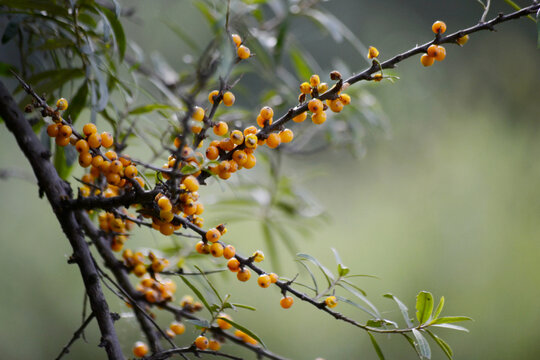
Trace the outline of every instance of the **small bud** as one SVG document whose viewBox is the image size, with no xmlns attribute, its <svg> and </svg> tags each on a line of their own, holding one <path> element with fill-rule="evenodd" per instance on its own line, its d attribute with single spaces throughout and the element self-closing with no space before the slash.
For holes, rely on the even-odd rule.
<svg viewBox="0 0 540 360">
<path fill-rule="evenodd" d="M 338 71 L 332 71 L 330 74 L 330 78 L 333 80 L 340 80 L 342 77 L 341 73 Z"/>
</svg>

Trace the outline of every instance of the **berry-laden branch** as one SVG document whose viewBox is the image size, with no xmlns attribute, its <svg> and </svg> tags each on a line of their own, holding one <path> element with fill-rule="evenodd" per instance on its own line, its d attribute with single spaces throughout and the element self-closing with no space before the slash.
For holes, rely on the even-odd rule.
<svg viewBox="0 0 540 360">
<path fill-rule="evenodd" d="M 102 337 L 101 342 L 107 352 L 109 359 L 124 359 L 109 309 L 101 288 L 96 268 L 94 266 L 89 248 L 85 241 L 80 227 L 75 218 L 74 211 L 62 207 L 62 200 L 71 197 L 71 190 L 68 184 L 61 179 L 53 165 L 48 160 L 49 153 L 40 142 L 22 113 L 18 108 L 9 92 L 0 80 L 0 115 L 4 120 L 8 128 L 13 134 L 19 146 L 29 161 L 36 177 L 41 192 L 45 193 L 61 226 L 73 249 L 72 257 L 79 267 L 90 303 L 93 312 L 98 322 Z"/>
</svg>

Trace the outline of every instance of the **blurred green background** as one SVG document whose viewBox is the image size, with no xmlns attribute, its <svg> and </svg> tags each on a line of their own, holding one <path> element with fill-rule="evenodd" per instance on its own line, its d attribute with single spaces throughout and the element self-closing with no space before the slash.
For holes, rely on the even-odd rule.
<svg viewBox="0 0 540 360">
<path fill-rule="evenodd" d="M 401 322 L 400 313 L 391 301 L 380 296 L 391 291 L 413 309 L 416 292 L 426 289 L 447 299 L 445 315 L 468 315 L 476 320 L 468 325 L 469 335 L 441 329 L 438 333 L 452 345 L 456 359 L 540 359 L 540 345 L 538 341 L 540 284 L 540 187 L 539 136 L 540 50 L 536 50 L 536 28 L 531 20 L 524 19 L 499 26 L 497 33 L 476 33 L 464 48 L 447 46 L 447 60 L 424 70 L 417 57 L 400 64 L 395 72 L 401 79 L 397 83 L 362 84 L 379 99 L 390 123 L 388 131 L 367 128 L 366 156 L 357 160 L 341 150 L 287 159 L 285 169 L 296 177 L 315 171 L 318 175 L 307 178 L 300 184 L 313 193 L 328 211 L 330 221 L 320 226 L 312 239 L 300 242 L 300 248 L 333 268 L 332 246 L 339 251 L 345 263 L 356 273 L 373 274 L 380 278 L 356 280 L 387 317 Z M 83 291 L 78 270 L 65 262 L 71 251 L 46 201 L 39 198 L 35 183 L 7 178 L 0 188 L 2 202 L 0 263 L 4 274 L 0 302 L 0 351 L 4 359 L 54 359 L 80 323 Z M 293 359 L 377 359 L 366 333 L 338 322 L 299 301 L 287 312 L 278 306 L 278 289 L 261 290 L 254 283 L 240 284 L 229 275 L 215 277 L 223 291 L 233 293 L 233 300 L 257 306 L 258 311 L 233 314 L 234 319 L 245 324 L 262 337 L 272 351 Z M 436 19 L 445 19 L 450 31 L 474 24 L 482 12 L 476 1 L 335 1 L 322 3 L 344 22 L 365 44 L 379 47 L 381 60 L 431 39 L 431 23 Z M 138 10 L 138 21 L 126 21 L 127 33 L 149 52 L 159 49 L 173 65 L 187 50 L 163 23 L 170 20 L 199 33 L 203 44 L 210 36 L 201 17 L 187 1 L 130 1 Z M 337 56 L 352 69 L 362 70 L 367 64 L 344 44 L 334 44 L 330 38 L 310 38 L 310 26 L 301 21 L 290 24 L 305 41 L 304 46 L 327 68 Z M 0 168 L 31 170 L 10 134 L 2 124 Z M 229 226 L 230 241 L 245 252 L 264 247 L 256 226 L 239 224 Z M 100 341 L 94 323 L 87 334 L 90 345 L 77 341 L 67 359 L 104 359 L 104 352 L 92 345 Z M 378 336 L 387 359 L 415 359 L 415 355 L 403 338 Z M 124 317 L 116 327 L 127 354 L 141 336 L 132 317 Z M 288 253 L 282 252 L 283 273 L 292 276 L 299 270 Z M 134 242 L 141 246 L 153 246 L 156 240 L 149 231 L 140 231 Z M 178 344 L 191 342 L 196 332 L 191 328 Z M 120 301 L 110 296 L 113 310 L 125 311 Z M 512 10 L 501 1 L 494 1 L 495 10 Z M 365 320 L 364 316 L 341 305 L 337 308 Z M 433 345 L 433 359 L 445 358 L 441 351 Z M 214 189 L 202 190 L 202 195 L 220 192 L 214 183 Z M 247 358 L 255 358 L 251 353 L 238 352 Z"/>
</svg>

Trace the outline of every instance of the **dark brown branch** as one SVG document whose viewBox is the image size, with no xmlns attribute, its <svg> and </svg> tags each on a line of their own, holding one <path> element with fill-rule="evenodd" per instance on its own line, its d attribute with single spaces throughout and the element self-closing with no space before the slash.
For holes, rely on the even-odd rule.
<svg viewBox="0 0 540 360">
<path fill-rule="evenodd" d="M 72 344 L 83 334 L 84 330 L 88 325 L 94 318 L 94 314 L 92 312 L 85 320 L 82 324 L 74 333 L 71 339 L 70 340 L 64 347 L 56 359 L 57 360 L 61 359 L 64 355 L 69 353 L 69 349 Z"/>
<path fill-rule="evenodd" d="M 4 120 L 8 128 L 14 135 L 19 146 L 29 161 L 36 176 L 40 191 L 46 195 L 61 226 L 73 249 L 72 257 L 79 267 L 90 302 L 91 308 L 97 319 L 102 337 L 100 345 L 104 346 L 108 355 L 109 359 L 124 359 L 108 306 L 100 285 L 97 271 L 93 264 L 89 248 L 82 234 L 82 230 L 76 220 L 74 212 L 62 206 L 62 200 L 71 198 L 71 188 L 59 176 L 54 167 L 48 160 L 49 154 L 39 140 L 26 120 L 23 113 L 19 109 L 10 93 L 0 80 L 0 115 Z"/>
<path fill-rule="evenodd" d="M 195 354 L 196 357 L 199 354 L 207 354 L 229 359 L 238 360 L 244 360 L 241 358 L 217 351 L 205 350 L 199 350 L 193 346 L 189 346 L 191 347 L 176 348 L 160 352 L 153 355 L 147 358 L 147 360 L 164 360 L 173 356 L 177 354 L 185 354 L 190 353 Z"/>
</svg>

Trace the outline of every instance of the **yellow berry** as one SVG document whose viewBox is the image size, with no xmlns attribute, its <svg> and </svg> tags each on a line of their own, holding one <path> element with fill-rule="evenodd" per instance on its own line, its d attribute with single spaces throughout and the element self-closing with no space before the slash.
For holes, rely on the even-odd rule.
<svg viewBox="0 0 540 360">
<path fill-rule="evenodd" d="M 196 244 L 195 249 L 199 254 L 209 254 L 210 252 L 210 246 L 202 241 L 200 241 Z"/>
<path fill-rule="evenodd" d="M 230 136 L 231 140 L 235 145 L 239 145 L 243 143 L 244 139 L 244 135 L 241 131 L 237 130 L 233 130 L 235 131 L 232 131 Z"/>
<path fill-rule="evenodd" d="M 269 273 L 268 275 L 270 278 L 271 283 L 276 283 L 279 279 L 278 275 L 274 273 Z"/>
<path fill-rule="evenodd" d="M 328 84 L 326 83 L 320 83 L 317 88 L 317 89 L 319 93 L 320 94 L 321 94 L 327 91 L 328 89 Z"/>
<path fill-rule="evenodd" d="M 89 151 L 89 146 L 87 141 L 83 139 L 79 139 L 75 145 L 75 149 L 80 153 L 84 153 Z M 55 124 L 54 126 L 56 126 Z"/>
<path fill-rule="evenodd" d="M 370 59 L 377 58 L 379 54 L 379 53 L 378 49 L 372 46 L 370 46 L 368 50 L 368 55 L 366 56 Z"/>
<path fill-rule="evenodd" d="M 68 102 L 65 98 L 61 98 L 57 100 L 56 104 L 57 110 L 62 111 L 66 110 L 68 107 Z"/>
<path fill-rule="evenodd" d="M 60 127 L 58 135 L 64 137 L 70 137 L 72 133 L 72 128 L 68 125 L 64 125 Z"/>
<path fill-rule="evenodd" d="M 313 123 L 318 125 L 323 124 L 326 120 L 326 114 L 324 111 L 320 111 L 322 112 L 312 114 L 312 121 Z"/>
<path fill-rule="evenodd" d="M 227 267 L 228 267 L 230 271 L 234 272 L 238 272 L 240 269 L 240 262 L 235 258 L 231 258 L 227 263 Z"/>
<path fill-rule="evenodd" d="M 160 209 L 166 211 L 171 211 L 172 209 L 172 205 L 170 201 L 167 197 L 163 196 L 157 202 Z"/>
<path fill-rule="evenodd" d="M 246 59 L 250 57 L 250 49 L 247 47 L 243 45 L 240 45 L 237 50 L 237 54 L 240 59 Z"/>
<path fill-rule="evenodd" d="M 254 134 L 250 134 L 245 137 L 245 144 L 247 148 L 256 148 L 258 143 L 258 139 L 256 135 Z"/>
<path fill-rule="evenodd" d="M 205 237 L 207 241 L 212 242 L 217 242 L 220 238 L 221 237 L 221 233 L 216 228 L 212 228 L 207 231 Z"/>
<path fill-rule="evenodd" d="M 433 65 L 435 59 L 427 54 L 423 54 L 421 57 L 421 62 L 423 66 L 428 67 L 432 65 Z"/>
<path fill-rule="evenodd" d="M 70 138 L 68 137 L 57 136 L 55 140 L 55 141 L 57 145 L 62 147 L 67 146 L 70 142 Z"/>
<path fill-rule="evenodd" d="M 87 141 L 90 147 L 96 149 L 100 147 L 101 145 L 101 137 L 100 135 L 96 133 L 93 133 L 88 136 Z"/>
<path fill-rule="evenodd" d="M 259 276 L 257 281 L 260 287 L 264 288 L 268 288 L 269 287 L 271 283 L 271 279 L 269 275 L 265 274 Z"/>
<path fill-rule="evenodd" d="M 217 97 L 219 95 L 219 91 L 218 90 L 214 90 L 210 92 L 208 96 L 208 99 L 211 104 L 214 104 L 214 97 Z"/>
<path fill-rule="evenodd" d="M 171 323 L 169 327 L 176 335 L 182 335 L 185 331 L 185 326 L 184 324 L 180 322 L 175 321 Z"/>
<path fill-rule="evenodd" d="M 444 60 L 446 56 L 446 51 L 444 47 L 440 46 L 438 46 L 437 52 L 435 58 L 435 60 L 440 61 Z"/>
<path fill-rule="evenodd" d="M 262 251 L 258 250 L 254 252 L 252 256 L 254 262 L 262 262 L 264 259 L 264 253 Z"/>
<path fill-rule="evenodd" d="M 228 322 L 220 318 L 225 318 L 231 320 L 231 317 L 228 315 L 224 313 L 220 313 L 218 318 L 216 321 L 218 325 L 222 330 L 226 330 L 232 327 L 232 325 Z"/>
<path fill-rule="evenodd" d="M 196 347 L 200 350 L 205 350 L 208 348 L 209 344 L 209 343 L 208 339 L 204 336 L 201 335 L 196 338 L 195 343 Z"/>
<path fill-rule="evenodd" d="M 266 106 L 261 109 L 259 114 L 264 120 L 268 120 L 272 118 L 274 114 L 272 107 Z"/>
<path fill-rule="evenodd" d="M 224 136 L 228 131 L 228 127 L 227 123 L 221 121 L 214 125 L 213 130 L 214 133 L 219 136 Z"/>
<path fill-rule="evenodd" d="M 82 152 L 84 153 L 80 153 L 78 161 L 79 161 L 80 166 L 85 168 L 91 165 L 93 159 L 91 154 L 87 152 Z"/>
<path fill-rule="evenodd" d="M 248 156 L 247 159 L 246 163 L 244 164 L 244 168 L 249 169 L 253 168 L 256 164 L 256 158 L 254 154 L 251 153 L 246 156 Z"/>
<path fill-rule="evenodd" d="M 311 87 L 310 83 L 306 82 L 303 82 L 300 86 L 300 90 L 302 94 L 310 94 L 311 92 Z"/>
<path fill-rule="evenodd" d="M 221 343 L 215 340 L 210 340 L 209 345 L 209 349 L 213 351 L 218 351 L 221 347 Z"/>
<path fill-rule="evenodd" d="M 339 99 L 343 105 L 349 105 L 351 101 L 351 99 L 350 95 L 343 93 L 339 96 Z"/>
<path fill-rule="evenodd" d="M 199 182 L 195 176 L 191 175 L 190 175 L 183 179 L 182 184 L 184 184 L 186 188 L 189 192 L 196 192 L 199 188 Z"/>
<path fill-rule="evenodd" d="M 213 243 L 210 247 L 210 253 L 215 257 L 220 257 L 223 255 L 224 249 L 222 245 L 220 243 L 216 242 L 217 243 Z"/>
<path fill-rule="evenodd" d="M 83 133 L 87 136 L 91 135 L 92 134 L 97 132 L 97 128 L 94 124 L 90 123 L 88 123 L 83 126 Z"/>
<path fill-rule="evenodd" d="M 128 165 L 124 170 L 124 175 L 128 178 L 132 179 L 136 176 L 138 175 L 138 171 L 136 167 L 133 165 Z"/>
<path fill-rule="evenodd" d="M 229 106 L 228 107 L 233 105 L 235 101 L 235 97 L 233 93 L 229 91 L 223 94 L 223 102 L 225 106 Z"/>
<path fill-rule="evenodd" d="M 326 298 L 325 301 L 326 306 L 330 308 L 335 308 L 333 307 L 337 306 L 338 302 L 337 298 L 334 296 L 330 296 Z"/>
<path fill-rule="evenodd" d="M 465 45 L 469 40 L 469 35 L 465 35 L 461 37 L 456 40 L 457 43 L 461 46 Z"/>
<path fill-rule="evenodd" d="M 203 121 L 205 115 L 205 111 L 201 107 L 195 106 L 193 109 L 192 118 L 193 120 L 198 121 Z"/>
<path fill-rule="evenodd" d="M 232 39 L 235 44 L 237 48 L 241 45 L 242 41 L 241 37 L 237 34 L 232 34 Z"/>
<path fill-rule="evenodd" d="M 105 147 L 106 148 L 110 148 L 114 143 L 113 135 L 107 132 L 103 132 L 101 135 L 101 145 Z"/>
<path fill-rule="evenodd" d="M 313 113 L 317 113 L 322 112 L 324 108 L 323 105 L 322 101 L 318 99 L 313 99 L 309 101 L 308 105 L 308 109 Z"/>
<path fill-rule="evenodd" d="M 285 296 L 287 297 L 283 297 L 280 301 L 280 304 L 282 308 L 286 309 L 290 308 L 293 304 L 294 301 L 292 297 L 290 296 Z"/>
<path fill-rule="evenodd" d="M 268 119 L 263 118 L 261 115 L 258 115 L 256 119 L 258 126 L 262 128 L 263 127 L 271 125 L 273 122 L 272 116 Z"/>
<path fill-rule="evenodd" d="M 174 233 L 174 226 L 169 222 L 167 222 L 160 225 L 160 230 L 159 230 L 163 235 L 168 236 Z"/>
<path fill-rule="evenodd" d="M 320 83 L 320 79 L 318 75 L 315 74 L 310 77 L 310 83 L 311 87 L 317 87 Z"/>
<path fill-rule="evenodd" d="M 206 157 L 210 160 L 215 160 L 218 158 L 219 154 L 219 150 L 217 147 L 213 146 L 209 146 L 206 151 Z"/>
<path fill-rule="evenodd" d="M 294 137 L 294 133 L 289 129 L 285 129 L 279 133 L 281 143 L 288 143 L 292 141 Z"/>
<path fill-rule="evenodd" d="M 436 57 L 438 49 L 438 45 L 433 44 L 429 46 L 427 50 L 427 55 L 434 58 Z"/>
<path fill-rule="evenodd" d="M 133 354 L 137 357 L 143 357 L 147 354 L 149 350 L 148 346 L 144 343 L 140 341 L 139 341 L 135 343 L 133 349 Z"/>
<path fill-rule="evenodd" d="M 47 134 L 51 137 L 55 137 L 58 135 L 59 129 L 59 124 L 54 123 L 47 126 Z"/>
<path fill-rule="evenodd" d="M 225 259 L 230 259 L 234 257 L 235 255 L 235 250 L 234 246 L 230 245 L 228 245 L 224 248 L 223 253 L 223 255 Z"/>
<path fill-rule="evenodd" d="M 330 100 L 328 103 L 329 107 L 332 111 L 337 113 L 342 111 L 343 107 L 343 105 L 339 99 L 334 99 L 336 100 Z"/>
<path fill-rule="evenodd" d="M 432 31 L 436 34 L 441 34 L 445 32 L 446 30 L 446 24 L 442 21 L 436 21 L 432 26 Z"/>
<path fill-rule="evenodd" d="M 268 136 L 266 144 L 271 148 L 275 148 L 279 146 L 281 142 L 281 139 L 278 133 L 272 133 Z"/>
<path fill-rule="evenodd" d="M 294 117 L 293 118 L 292 120 L 297 123 L 301 123 L 302 122 L 307 118 L 307 112 L 304 112 Z"/>
</svg>

